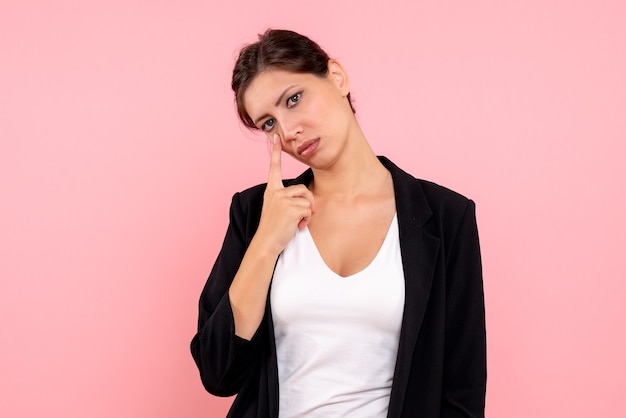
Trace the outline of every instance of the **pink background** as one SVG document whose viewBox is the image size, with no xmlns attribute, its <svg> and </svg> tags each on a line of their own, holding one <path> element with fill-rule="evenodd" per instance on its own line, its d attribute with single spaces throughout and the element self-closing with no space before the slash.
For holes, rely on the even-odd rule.
<svg viewBox="0 0 626 418">
<path fill-rule="evenodd" d="M 0 417 L 222 417 L 231 401 L 205 394 L 187 346 L 195 330 L 197 300 L 223 238 L 231 194 L 266 178 L 268 156 L 263 140 L 239 127 L 228 83 L 236 51 L 267 27 L 289 27 L 310 35 L 345 65 L 351 75 L 358 116 L 374 149 L 414 174 L 457 190 L 476 200 L 483 253 L 488 327 L 489 370 L 487 408 L 488 417 L 626 417 L 626 317 L 624 307 L 626 284 L 626 168 L 626 8 L 623 1 L 335 1 L 245 1 L 232 2 L 184 1 L 1 1 L 0 6 Z M 303 169 L 291 161 L 283 169 L 289 177 Z"/>
</svg>

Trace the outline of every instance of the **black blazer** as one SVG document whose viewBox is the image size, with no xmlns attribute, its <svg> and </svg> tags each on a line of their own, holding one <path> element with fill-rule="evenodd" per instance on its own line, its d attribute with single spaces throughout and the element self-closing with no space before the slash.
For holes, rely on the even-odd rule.
<svg viewBox="0 0 626 418">
<path fill-rule="evenodd" d="M 486 343 L 482 271 L 474 203 L 461 195 L 435 184 L 414 178 L 383 157 L 378 157 L 393 177 L 402 261 L 405 277 L 405 304 L 398 352 L 391 393 L 388 417 L 416 417 L 425 418 L 448 417 L 484 417 L 486 382 Z M 271 312 L 268 302 L 262 324 L 249 342 L 235 335 L 233 316 L 228 296 L 228 289 L 259 223 L 265 184 L 234 194 L 230 210 L 230 221 L 222 248 L 200 297 L 198 331 L 191 343 L 191 351 L 206 390 L 217 396 L 237 395 L 227 417 L 245 418 L 277 418 L 279 397 L 276 354 Z M 286 185 L 311 183 L 313 176 L 310 168 L 295 180 L 284 181 Z"/>
</svg>

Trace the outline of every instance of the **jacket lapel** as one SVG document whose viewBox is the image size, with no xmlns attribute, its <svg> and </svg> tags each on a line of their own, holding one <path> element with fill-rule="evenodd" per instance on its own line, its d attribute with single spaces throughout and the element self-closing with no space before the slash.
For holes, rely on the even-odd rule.
<svg viewBox="0 0 626 418">
<path fill-rule="evenodd" d="M 400 169 L 384 157 L 379 157 L 381 161 L 392 174 L 394 185 L 399 231 L 400 247 L 405 279 L 405 304 L 400 336 L 398 354 L 394 373 L 388 417 L 393 418 L 400 417 L 408 383 L 415 346 L 428 302 L 440 244 L 440 239 L 423 230 L 422 226 L 427 222 L 432 213 L 420 184 L 416 179 Z"/>
</svg>

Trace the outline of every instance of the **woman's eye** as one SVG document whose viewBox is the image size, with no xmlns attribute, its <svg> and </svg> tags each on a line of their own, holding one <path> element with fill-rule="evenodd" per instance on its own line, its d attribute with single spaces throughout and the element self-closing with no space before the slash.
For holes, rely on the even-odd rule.
<svg viewBox="0 0 626 418">
<path fill-rule="evenodd" d="M 299 102 L 302 93 L 300 92 L 298 92 L 287 99 L 287 107 L 291 107 L 295 105 Z"/>
<path fill-rule="evenodd" d="M 271 119 L 266 120 L 261 126 L 261 130 L 267 132 L 271 130 L 275 123 L 275 120 L 270 118 Z"/>
</svg>

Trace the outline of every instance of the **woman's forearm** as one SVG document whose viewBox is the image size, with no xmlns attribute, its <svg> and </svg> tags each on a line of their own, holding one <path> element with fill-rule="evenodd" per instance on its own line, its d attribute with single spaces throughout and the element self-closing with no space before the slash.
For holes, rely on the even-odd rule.
<svg viewBox="0 0 626 418">
<path fill-rule="evenodd" d="M 234 318 L 236 335 L 247 340 L 252 338 L 259 326 L 263 318 L 270 284 L 273 272 L 278 255 L 265 246 L 256 236 L 250 244 L 229 289 L 229 297 Z"/>
</svg>

